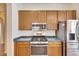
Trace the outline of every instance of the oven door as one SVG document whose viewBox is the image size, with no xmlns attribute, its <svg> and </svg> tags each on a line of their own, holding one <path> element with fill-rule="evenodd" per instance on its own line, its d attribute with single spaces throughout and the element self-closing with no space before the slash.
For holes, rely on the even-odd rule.
<svg viewBox="0 0 79 59">
<path fill-rule="evenodd" d="M 47 52 L 47 45 L 31 45 L 31 55 L 48 55 Z"/>
</svg>

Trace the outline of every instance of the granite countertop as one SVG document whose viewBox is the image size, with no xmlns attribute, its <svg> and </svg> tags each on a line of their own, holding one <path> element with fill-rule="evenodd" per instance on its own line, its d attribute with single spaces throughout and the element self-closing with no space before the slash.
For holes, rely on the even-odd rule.
<svg viewBox="0 0 79 59">
<path fill-rule="evenodd" d="M 20 36 L 16 38 L 15 37 L 14 41 L 31 41 L 32 37 L 33 36 Z"/>
<path fill-rule="evenodd" d="M 14 41 L 29 41 L 30 42 L 33 36 L 20 36 L 16 38 L 15 37 Z M 60 41 L 62 40 L 57 40 L 59 39 L 52 37 L 54 36 L 47 36 L 45 37 L 49 40 L 47 41 Z"/>
</svg>

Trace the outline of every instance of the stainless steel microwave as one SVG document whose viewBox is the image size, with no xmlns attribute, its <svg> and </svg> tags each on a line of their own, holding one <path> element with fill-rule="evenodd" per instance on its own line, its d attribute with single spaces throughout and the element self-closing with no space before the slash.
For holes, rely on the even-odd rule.
<svg viewBox="0 0 79 59">
<path fill-rule="evenodd" d="M 46 23 L 32 23 L 32 30 L 38 31 L 39 30 L 46 30 L 47 28 Z"/>
</svg>

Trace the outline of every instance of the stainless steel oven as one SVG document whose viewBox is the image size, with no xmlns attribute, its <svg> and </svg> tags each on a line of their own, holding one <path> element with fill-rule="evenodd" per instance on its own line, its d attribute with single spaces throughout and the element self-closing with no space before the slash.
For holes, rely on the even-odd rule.
<svg viewBox="0 0 79 59">
<path fill-rule="evenodd" d="M 44 43 L 42 44 L 32 44 L 31 47 L 31 55 L 48 55 L 47 51 L 49 51 L 47 49 L 48 45 Z"/>
<path fill-rule="evenodd" d="M 48 49 L 48 42 L 46 38 L 44 37 L 46 36 L 34 36 L 31 42 L 30 41 L 31 45 L 30 48 L 31 46 L 31 55 L 48 55 L 48 52 L 47 54 L 48 50 L 47 47 Z"/>
</svg>

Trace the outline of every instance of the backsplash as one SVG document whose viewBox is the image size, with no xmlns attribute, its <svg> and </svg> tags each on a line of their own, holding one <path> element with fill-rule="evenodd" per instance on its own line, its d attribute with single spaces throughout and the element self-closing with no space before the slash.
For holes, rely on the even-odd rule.
<svg viewBox="0 0 79 59">
<path fill-rule="evenodd" d="M 18 36 L 33 36 L 34 32 L 35 31 L 28 30 L 26 31 L 19 31 Z M 55 36 L 56 35 L 55 30 L 47 30 L 46 32 L 45 30 L 45 35 L 48 36 Z"/>
</svg>

